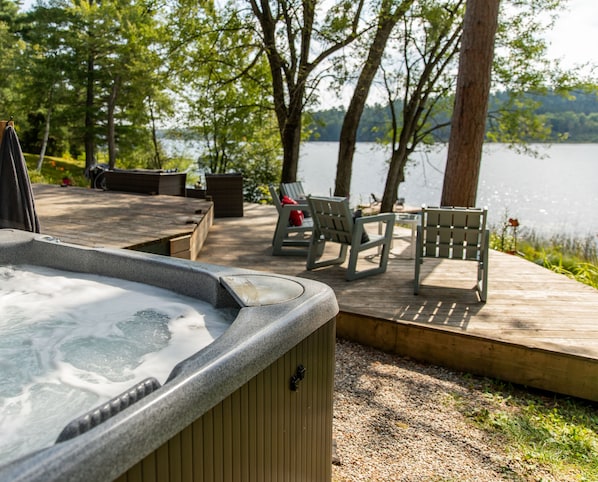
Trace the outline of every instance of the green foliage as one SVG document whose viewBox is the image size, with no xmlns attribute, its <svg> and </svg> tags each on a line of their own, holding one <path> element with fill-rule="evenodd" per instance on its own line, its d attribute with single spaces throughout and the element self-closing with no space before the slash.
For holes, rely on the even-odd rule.
<svg viewBox="0 0 598 482">
<path fill-rule="evenodd" d="M 598 142 L 598 94 L 591 92 L 584 92 L 577 90 L 571 90 L 561 94 L 553 91 L 541 95 L 531 93 L 519 98 L 510 98 L 506 92 L 493 93 L 490 98 L 490 120 L 487 130 L 487 140 L 491 142 L 515 142 L 519 140 L 510 134 L 518 128 L 522 138 L 529 142 Z M 308 140 L 333 142 L 338 141 L 344 113 L 344 109 L 334 108 L 310 113 L 310 131 Z M 357 138 L 359 142 L 376 142 L 384 139 L 388 122 L 388 106 L 377 104 L 367 107 L 361 120 Z M 449 129 L 436 130 L 434 141 L 439 142 L 448 142 Z M 437 124 L 445 124 L 449 119 L 448 115 L 439 113 L 430 120 Z M 507 107 L 502 114 L 500 125 L 493 119 L 494 113 L 500 106 Z M 402 108 L 397 103 L 396 109 L 400 113 Z"/>
<path fill-rule="evenodd" d="M 519 224 L 517 220 L 509 217 L 506 212 L 503 221 L 499 227 L 493 227 L 490 238 L 490 248 L 501 251 L 519 255 L 528 260 L 555 272 L 561 274 L 598 289 L 598 240 L 593 236 L 588 236 L 584 238 L 571 238 L 558 234 L 548 237 L 540 236 L 533 232 L 524 232 L 523 236 L 519 235 L 517 231 Z"/>
<path fill-rule="evenodd" d="M 146 157 L 152 157 L 153 144 L 147 141 L 152 116 L 169 112 L 168 88 L 167 63 L 163 55 L 162 42 L 166 38 L 160 16 L 153 3 L 143 0 L 124 2 L 115 0 L 98 2 L 72 2 L 64 0 L 51 0 L 38 3 L 24 15 L 19 33 L 25 46 L 25 53 L 19 57 L 18 75 L 13 74 L 8 84 L 19 87 L 19 117 L 15 119 L 20 127 L 23 149 L 29 152 L 40 152 L 45 142 L 45 128 L 49 124 L 49 133 L 47 154 L 60 155 L 68 148 L 73 156 L 85 151 L 85 141 L 93 139 L 93 154 L 99 158 L 109 151 L 124 164 L 132 162 L 127 157 L 131 152 L 138 153 L 143 145 L 147 151 Z"/>
<path fill-rule="evenodd" d="M 48 157 L 42 167 L 41 172 L 36 170 L 38 156 L 29 154 L 24 154 L 31 183 L 54 184 L 62 185 L 64 178 L 68 178 L 73 185 L 82 187 L 89 186 L 89 181 L 84 174 L 85 167 L 84 162 L 71 159 Z"/>
<path fill-rule="evenodd" d="M 459 399 L 458 405 L 463 413 L 492 436 L 500 436 L 511 455 L 520 461 L 523 467 L 531 472 L 537 468 L 547 471 L 557 480 L 598 480 L 598 416 L 594 407 L 589 403 L 573 399 L 530 393 L 502 383 L 485 380 L 486 395 L 482 404 L 475 404 Z"/>
<path fill-rule="evenodd" d="M 548 239 L 544 239 L 532 233 L 527 236 L 522 244 L 521 251 L 525 258 L 557 273 L 561 274 L 598 289 L 598 246 L 594 237 L 588 236 L 584 239 L 569 238 L 559 235 L 555 235 Z"/>
<path fill-rule="evenodd" d="M 188 133 L 200 141 L 200 152 L 198 158 L 198 171 L 216 173 L 241 172 L 244 176 L 245 198 L 250 201 L 259 201 L 263 195 L 261 187 L 279 179 L 281 150 L 279 133 L 271 110 L 270 97 L 264 94 L 270 81 L 270 70 L 257 41 L 246 29 L 245 20 L 235 8 L 220 11 L 198 8 L 190 4 L 182 3 L 181 8 L 189 14 L 193 10 L 193 15 L 181 16 L 180 9 L 172 13 L 179 19 L 178 36 L 171 41 L 178 46 L 172 57 L 183 83 L 179 92 L 185 99 L 188 113 Z"/>
<path fill-rule="evenodd" d="M 325 6 L 319 2 L 291 3 L 286 11 L 280 2 L 198 2 L 190 0 L 157 3 L 152 0 L 77 2 L 54 0 L 38 2 L 25 14 L 17 12 L 18 2 L 0 0 L 0 51 L 1 55 L 0 118 L 15 115 L 23 147 L 28 153 L 41 151 L 46 124 L 50 126 L 46 154 L 60 156 L 67 152 L 75 158 L 86 152 L 86 142 L 91 136 L 96 160 L 116 159 L 118 167 L 164 167 L 171 162 L 153 141 L 156 127 L 169 127 L 169 121 L 193 130 L 204 146 L 199 167 L 215 172 L 239 171 L 257 173 L 264 182 L 278 176 L 281 148 L 280 134 L 290 143 L 288 134 L 302 122 L 295 116 L 314 99 L 322 84 L 338 74 L 334 87 L 345 92 L 363 63 L 380 3 L 340 0 Z M 505 9 L 497 42 L 496 91 L 509 92 L 493 105 L 493 139 L 510 141 L 543 139 L 598 140 L 595 92 L 590 81 L 583 84 L 545 61 L 541 21 L 559 9 L 560 0 L 522 0 Z M 450 26 L 459 25 L 464 0 L 439 1 L 415 1 L 404 22 L 400 21 L 384 59 L 385 72 L 394 77 L 397 119 L 403 113 L 401 89 L 422 79 L 422 61 L 434 59 L 432 49 Z M 456 56 L 447 65 L 444 75 L 435 76 L 414 95 L 414 112 L 434 106 L 422 121 L 417 140 L 425 143 L 448 139 L 446 126 L 432 134 L 431 128 L 445 125 L 450 117 Z M 359 141 L 389 140 L 391 120 L 388 106 L 366 106 L 357 136 Z M 313 115 L 312 139 L 337 141 L 344 112 L 340 109 Z M 267 4 L 282 15 L 273 20 L 272 40 L 279 64 L 266 62 L 265 35 L 252 7 Z M 572 84 L 584 88 L 568 94 L 571 100 L 560 104 L 555 93 Z M 273 71 L 285 87 L 274 102 Z M 301 25 L 301 18 L 308 19 L 316 8 L 313 24 Z M 408 56 L 399 55 L 402 45 L 409 45 Z M 258 154 L 250 144 L 265 143 Z M 171 99 L 178 98 L 176 116 Z M 249 190 L 259 194 L 257 185 Z M 290 157 L 287 145 L 284 159 Z M 287 14 L 287 23 L 279 22 Z"/>
</svg>

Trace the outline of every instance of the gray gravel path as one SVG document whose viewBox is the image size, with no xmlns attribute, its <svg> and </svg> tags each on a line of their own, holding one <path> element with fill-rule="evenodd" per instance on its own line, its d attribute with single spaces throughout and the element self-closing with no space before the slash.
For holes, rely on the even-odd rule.
<svg viewBox="0 0 598 482">
<path fill-rule="evenodd" d="M 540 467 L 523 462 L 510 452 L 504 441 L 477 428 L 457 408 L 458 403 L 482 409 L 487 400 L 482 381 L 466 375 L 438 367 L 422 364 L 343 340 L 337 341 L 333 434 L 336 445 L 336 456 L 341 461 L 333 466 L 333 481 L 550 481 L 557 480 Z"/>
</svg>

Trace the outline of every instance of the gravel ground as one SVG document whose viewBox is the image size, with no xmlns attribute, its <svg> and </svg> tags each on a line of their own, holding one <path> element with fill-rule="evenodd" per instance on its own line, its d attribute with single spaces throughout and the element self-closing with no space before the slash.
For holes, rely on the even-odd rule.
<svg viewBox="0 0 598 482">
<path fill-rule="evenodd" d="M 550 481 L 557 480 L 540 467 L 523 463 L 510 453 L 501 439 L 477 428 L 457 408 L 457 402 L 482 409 L 486 402 L 482 382 L 470 376 L 434 366 L 417 363 L 411 360 L 339 339 L 337 343 L 333 435 L 336 445 L 336 460 L 333 466 L 333 481 Z"/>
</svg>

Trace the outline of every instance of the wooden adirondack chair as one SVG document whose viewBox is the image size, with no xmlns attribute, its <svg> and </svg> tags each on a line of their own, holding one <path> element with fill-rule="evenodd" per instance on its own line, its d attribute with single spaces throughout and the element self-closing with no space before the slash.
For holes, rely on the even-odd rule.
<svg viewBox="0 0 598 482">
<path fill-rule="evenodd" d="M 487 298 L 489 231 L 486 227 L 487 209 L 447 207 L 437 208 L 427 208 L 423 206 L 421 224 L 418 228 L 417 235 L 415 269 L 414 294 L 418 294 L 420 285 L 420 267 L 425 257 L 472 261 L 478 262 L 476 288 L 483 303 Z"/>
<path fill-rule="evenodd" d="M 387 213 L 370 216 L 354 218 L 346 198 L 334 197 L 323 197 L 307 196 L 314 225 L 314 230 L 311 240 L 307 261 L 307 269 L 310 270 L 326 266 L 341 264 L 345 261 L 348 248 L 350 248 L 350 253 L 346 277 L 349 281 L 386 271 L 391 244 L 395 217 L 393 213 Z M 357 272 L 357 263 L 359 252 L 378 246 L 382 247 L 378 266 Z M 332 259 L 320 260 L 327 242 L 340 244 L 339 256 Z M 385 228 L 382 235 L 366 233 L 369 239 L 364 239 L 364 225 L 369 223 L 385 223 Z"/>
<path fill-rule="evenodd" d="M 307 204 L 287 205 L 282 205 L 279 195 L 274 186 L 270 185 L 269 190 L 278 212 L 278 218 L 272 242 L 273 248 L 273 255 L 306 255 L 310 244 L 311 234 L 313 230 L 313 223 L 311 218 L 305 218 L 300 226 L 291 225 L 289 220 L 291 211 L 307 209 Z"/>
<path fill-rule="evenodd" d="M 306 200 L 307 196 L 302 185 L 300 181 L 288 183 L 281 183 L 280 188 L 282 194 L 288 196 L 298 202 L 301 202 L 302 200 Z"/>
</svg>

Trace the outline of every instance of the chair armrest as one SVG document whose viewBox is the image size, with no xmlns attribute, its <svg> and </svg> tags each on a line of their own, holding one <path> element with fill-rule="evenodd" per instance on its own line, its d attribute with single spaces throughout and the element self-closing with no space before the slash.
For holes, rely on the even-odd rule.
<svg viewBox="0 0 598 482">
<path fill-rule="evenodd" d="M 363 224 L 375 222 L 390 222 L 395 223 L 395 213 L 380 213 L 380 214 L 358 217 L 360 218 L 355 219 L 355 223 L 359 223 Z"/>
<path fill-rule="evenodd" d="M 306 205 L 298 204 L 294 205 L 290 204 L 285 204 L 284 206 L 283 204 L 281 211 L 281 215 L 285 214 L 289 214 L 293 211 L 298 211 L 296 210 L 303 211 L 307 210 L 310 208 Z"/>
</svg>

